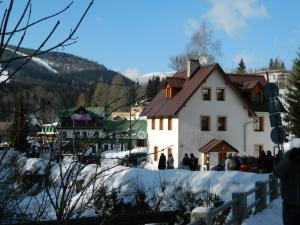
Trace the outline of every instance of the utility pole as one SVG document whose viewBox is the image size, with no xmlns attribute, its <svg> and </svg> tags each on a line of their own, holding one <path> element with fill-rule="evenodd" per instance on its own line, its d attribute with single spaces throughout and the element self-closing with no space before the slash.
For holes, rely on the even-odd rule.
<svg viewBox="0 0 300 225">
<path fill-rule="evenodd" d="M 129 116 L 130 114 L 129 127 L 129 144 L 128 142 L 129 150 L 129 157 L 131 154 L 131 147 L 132 149 L 131 143 L 132 139 L 131 141 L 132 137 L 131 134 L 132 124 L 131 117 L 132 117 L 131 113 L 132 109 L 132 99 L 130 95 L 130 112 Z"/>
</svg>

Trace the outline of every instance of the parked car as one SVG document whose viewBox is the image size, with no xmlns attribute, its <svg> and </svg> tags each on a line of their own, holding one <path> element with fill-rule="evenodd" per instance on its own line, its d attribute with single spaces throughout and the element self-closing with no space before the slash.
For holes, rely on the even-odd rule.
<svg viewBox="0 0 300 225">
<path fill-rule="evenodd" d="M 130 155 L 126 155 L 125 158 L 121 159 L 120 164 L 124 166 L 136 166 L 140 164 L 145 161 L 147 161 L 147 153 L 141 152 L 137 152 L 139 153 L 131 153 Z"/>
<path fill-rule="evenodd" d="M 240 171 L 248 172 L 252 172 L 256 173 L 258 172 L 257 159 L 254 157 L 246 156 L 248 157 L 244 156 L 242 157 L 238 157 L 240 162 Z M 211 170 L 222 171 L 226 170 L 225 169 L 225 161 L 227 160 L 221 160 L 219 164 L 211 168 Z"/>
<path fill-rule="evenodd" d="M 257 173 L 258 171 L 258 163 L 256 158 L 254 157 L 239 157 L 240 163 L 241 163 L 240 170 L 246 172 L 252 172 Z"/>
</svg>

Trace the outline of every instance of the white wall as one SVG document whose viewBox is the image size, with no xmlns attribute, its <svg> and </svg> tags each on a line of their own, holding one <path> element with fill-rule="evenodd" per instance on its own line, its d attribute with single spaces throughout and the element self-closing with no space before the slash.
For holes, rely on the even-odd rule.
<svg viewBox="0 0 300 225">
<path fill-rule="evenodd" d="M 158 118 L 156 119 L 155 120 L 155 130 L 152 130 L 152 120 L 150 119 L 147 120 L 148 143 L 148 149 L 149 157 L 149 162 L 155 164 L 153 165 L 158 165 L 158 161 L 154 161 L 154 147 L 157 146 L 159 151 L 165 148 L 166 148 L 163 152 L 167 156 L 168 149 L 167 151 L 168 146 L 174 145 L 172 147 L 171 146 L 174 159 L 174 166 L 178 168 L 178 119 L 176 118 L 172 118 L 172 130 L 168 130 L 168 119 L 166 118 L 163 119 L 163 130 L 159 130 L 159 118 Z M 158 159 L 159 161 L 159 157 L 161 152 L 159 152 L 158 155 Z"/>
<path fill-rule="evenodd" d="M 264 132 L 254 131 L 254 127 L 253 123 L 247 125 L 246 133 L 247 133 L 246 139 L 246 143 L 247 153 L 248 154 L 254 155 L 254 146 L 255 144 L 259 145 L 263 145 L 263 148 L 265 151 L 270 150 L 273 152 L 273 148 L 275 144 L 272 141 L 270 136 L 272 128 L 270 126 L 269 114 L 266 112 L 264 113 L 260 112 L 256 112 L 257 116 L 263 116 L 264 118 Z"/>
<path fill-rule="evenodd" d="M 66 132 L 67 134 L 67 138 L 69 138 L 69 139 L 74 137 L 74 133 L 79 132 L 80 134 L 80 138 L 83 137 L 83 132 L 86 132 L 87 134 L 87 138 L 94 138 L 94 133 L 96 132 L 100 133 L 99 134 L 100 139 L 101 137 L 105 137 L 105 134 L 104 134 L 102 129 L 74 129 L 76 130 L 70 129 L 60 129 L 59 132 L 62 138 L 63 132 Z"/>
</svg>

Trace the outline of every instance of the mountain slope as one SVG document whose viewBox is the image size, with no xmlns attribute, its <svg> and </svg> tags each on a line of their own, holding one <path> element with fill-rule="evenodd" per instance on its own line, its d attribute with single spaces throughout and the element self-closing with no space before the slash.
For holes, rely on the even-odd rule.
<svg viewBox="0 0 300 225">
<path fill-rule="evenodd" d="M 71 54 L 59 52 L 51 52 L 35 57 L 30 61 L 5 84 L 0 84 L 0 121 L 11 121 L 13 118 L 14 107 L 17 97 L 22 95 L 29 113 L 37 112 L 37 114 L 42 120 L 51 122 L 61 108 L 72 107 L 77 105 L 96 106 L 102 106 L 114 101 L 113 97 L 118 93 L 120 95 L 125 92 L 133 82 L 132 80 L 115 71 L 107 69 L 105 66 L 92 61 Z M 0 77 L 0 81 L 4 80 L 24 62 L 24 58 L 19 60 L 13 61 Z M 23 56 L 30 55 L 35 50 L 22 48 L 15 56 Z M 1 58 L 2 61 L 11 57 L 14 52 L 11 45 Z M 117 81 L 123 85 L 120 86 L 110 85 Z M 104 90 L 99 93 L 99 86 Z M 116 103 L 109 106 L 114 108 Z M 104 85 L 105 86 L 98 85 L 99 83 Z"/>
<path fill-rule="evenodd" d="M 129 78 L 128 78 L 117 72 L 108 69 L 103 65 L 97 63 L 87 59 L 70 54 L 62 52 L 49 52 L 32 58 L 32 60 L 25 65 L 18 73 L 14 80 L 22 82 L 22 77 L 32 78 L 35 80 L 40 80 L 57 83 L 58 82 L 68 84 L 73 84 L 75 83 L 84 85 L 93 82 L 100 80 L 110 83 L 115 76 L 121 76 L 126 86 L 132 82 Z M 24 62 L 24 58 L 11 63 L 8 69 L 10 72 L 15 70 Z M 32 54 L 34 51 L 33 49 L 21 48 L 16 55 L 19 56 L 24 56 Z M 12 57 L 14 47 L 10 46 L 5 52 L 3 58 L 8 58 Z"/>
</svg>

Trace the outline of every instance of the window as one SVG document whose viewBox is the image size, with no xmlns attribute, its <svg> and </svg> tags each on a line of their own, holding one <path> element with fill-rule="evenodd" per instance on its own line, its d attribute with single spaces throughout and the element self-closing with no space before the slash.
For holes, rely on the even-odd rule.
<svg viewBox="0 0 300 225">
<path fill-rule="evenodd" d="M 201 116 L 201 130 L 204 131 L 209 131 L 210 129 L 210 117 L 208 116 Z"/>
<path fill-rule="evenodd" d="M 152 126 L 151 124 L 151 126 L 154 131 L 155 127 L 155 118 L 152 118 L 151 121 Z"/>
<path fill-rule="evenodd" d="M 156 145 L 154 148 L 154 161 L 157 161 L 158 159 L 158 148 Z"/>
<path fill-rule="evenodd" d="M 168 157 L 171 153 L 172 155 L 172 148 L 168 148 Z"/>
<path fill-rule="evenodd" d="M 160 118 L 159 121 L 159 129 L 162 130 L 163 130 L 163 118 Z"/>
<path fill-rule="evenodd" d="M 226 131 L 226 117 L 221 116 L 223 117 L 217 117 L 217 130 L 220 131 Z"/>
<path fill-rule="evenodd" d="M 259 132 L 265 131 L 264 130 L 264 117 L 258 117 L 254 119 L 254 131 Z"/>
<path fill-rule="evenodd" d="M 172 130 L 172 117 L 169 117 L 168 120 L 168 130 Z"/>
<path fill-rule="evenodd" d="M 205 101 L 209 101 L 211 98 L 211 89 L 209 88 L 203 88 L 202 91 L 203 100 Z"/>
<path fill-rule="evenodd" d="M 225 89 L 223 88 L 218 88 L 216 89 L 217 101 L 225 101 Z"/>
<path fill-rule="evenodd" d="M 167 84 L 166 88 L 165 92 L 166 90 L 165 95 L 166 93 L 166 98 L 168 99 L 172 98 L 172 89 L 170 85 L 168 84 Z"/>
<path fill-rule="evenodd" d="M 254 147 L 254 155 L 255 157 L 259 157 L 261 151 L 263 151 L 263 145 L 259 144 L 255 144 Z"/>
<path fill-rule="evenodd" d="M 84 131 L 83 134 L 83 138 L 87 138 L 87 132 Z"/>
</svg>

